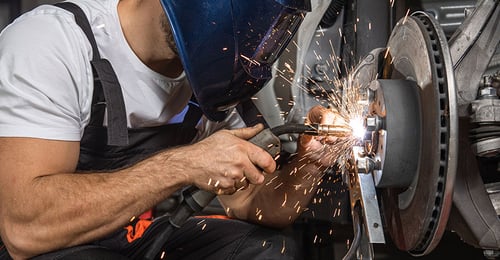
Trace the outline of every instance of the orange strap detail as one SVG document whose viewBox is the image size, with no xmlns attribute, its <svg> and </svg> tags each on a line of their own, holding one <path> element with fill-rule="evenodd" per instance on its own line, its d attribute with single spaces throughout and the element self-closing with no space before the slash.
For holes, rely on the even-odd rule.
<svg viewBox="0 0 500 260">
<path fill-rule="evenodd" d="M 140 219 L 152 219 L 153 217 L 153 211 L 154 210 L 150 209 L 139 216 Z"/>
<path fill-rule="evenodd" d="M 135 225 L 136 226 L 129 225 L 124 228 L 128 231 L 126 237 L 128 242 L 131 243 L 135 240 L 139 238 L 144 234 L 145 230 L 149 227 L 152 222 L 153 221 L 149 220 L 139 219 Z"/>
</svg>

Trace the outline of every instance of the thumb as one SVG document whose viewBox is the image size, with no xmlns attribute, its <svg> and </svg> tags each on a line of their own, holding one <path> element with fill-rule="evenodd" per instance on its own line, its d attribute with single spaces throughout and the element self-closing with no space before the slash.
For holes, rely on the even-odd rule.
<svg viewBox="0 0 500 260">
<path fill-rule="evenodd" d="M 259 124 L 261 123 L 258 124 L 251 127 L 242 128 L 238 129 L 231 130 L 229 131 L 237 137 L 247 140 L 258 134 L 258 133 L 264 129 L 264 128 L 263 124 Z"/>
</svg>

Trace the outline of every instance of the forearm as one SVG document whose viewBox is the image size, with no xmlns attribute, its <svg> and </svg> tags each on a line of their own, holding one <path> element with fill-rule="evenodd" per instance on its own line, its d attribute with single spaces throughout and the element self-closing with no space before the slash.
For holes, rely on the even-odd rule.
<svg viewBox="0 0 500 260">
<path fill-rule="evenodd" d="M 22 258 L 98 239 L 122 227 L 133 217 L 152 207 L 183 186 L 194 185 L 202 189 L 220 194 L 231 194 L 235 192 L 235 182 L 245 177 L 253 184 L 259 185 L 265 180 L 259 168 L 271 173 L 275 171 L 275 163 L 272 157 L 260 148 L 246 141 L 261 130 L 262 126 L 228 131 L 219 131 L 197 143 L 163 151 L 129 168 L 109 173 L 97 173 L 77 174 L 73 173 L 78 161 L 79 143 L 25 138 L 0 138 L 0 206 L 0 234 L 10 253 Z"/>
<path fill-rule="evenodd" d="M 259 186 L 251 186 L 247 194 L 234 194 L 239 198 L 227 204 L 229 209 L 229 215 L 268 226 L 275 227 L 283 227 L 292 223 L 306 208 L 317 189 L 326 168 L 317 163 L 307 161 L 297 156 L 290 163 L 283 165 L 281 169 L 274 174 L 267 176 L 264 184 Z"/>
<path fill-rule="evenodd" d="M 9 249 L 14 254 L 18 251 L 23 257 L 27 257 L 61 248 L 89 242 L 105 236 L 127 224 L 132 217 L 136 216 L 149 209 L 183 185 L 183 179 L 176 175 L 175 163 L 171 163 L 168 171 L 161 167 L 168 159 L 168 153 L 161 153 L 132 167 L 114 172 L 88 173 L 83 174 L 67 173 L 62 173 L 38 176 L 21 188 L 14 200 L 10 200 L 9 206 L 2 206 L 2 218 L 7 222 L 3 227 L 2 234 L 10 234 L 2 237 Z"/>
</svg>

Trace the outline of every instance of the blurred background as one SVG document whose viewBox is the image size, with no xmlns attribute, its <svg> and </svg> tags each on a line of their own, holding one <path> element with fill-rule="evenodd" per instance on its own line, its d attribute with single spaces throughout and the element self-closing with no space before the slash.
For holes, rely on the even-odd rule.
<svg viewBox="0 0 500 260">
<path fill-rule="evenodd" d="M 41 4 L 54 3 L 58 2 L 58 0 L 0 0 L 0 30 L 1 30 L 16 17 L 20 14 L 33 8 Z"/>
</svg>

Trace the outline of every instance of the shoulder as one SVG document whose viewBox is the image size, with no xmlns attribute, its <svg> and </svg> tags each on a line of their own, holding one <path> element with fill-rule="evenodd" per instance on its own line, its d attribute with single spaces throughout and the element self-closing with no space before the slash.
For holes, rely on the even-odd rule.
<svg viewBox="0 0 500 260">
<path fill-rule="evenodd" d="M 54 6 L 47 5 L 41 6 L 21 16 L 8 26 L 4 30 L 0 36 L 0 52 L 5 53 L 9 53 L 18 57 L 24 57 L 22 56 L 32 57 L 32 54 L 36 54 L 35 56 L 67 59 L 72 55 L 88 55 L 90 45 L 87 46 L 84 36 L 75 21 L 73 15 L 61 9 Z M 52 53 L 59 53 L 59 55 L 49 55 Z M 38 55 L 45 52 L 48 55 Z"/>
<path fill-rule="evenodd" d="M 91 54 L 90 45 L 76 23 L 72 14 L 54 6 L 45 5 L 37 8 L 21 16 L 3 30 L 0 36 L 0 94 L 0 103 L 9 104 L 16 107 L 16 113 L 23 113 L 26 117 L 19 117 L 6 111 L 2 111 L 0 125 L 9 125 L 14 131 L 7 133 L 7 128 L 3 127 L 1 133 L 16 135 L 24 134 L 35 137 L 48 138 L 39 129 L 50 129 L 55 133 L 57 127 L 65 133 L 71 132 L 69 139 L 78 139 L 82 121 L 82 109 L 88 106 L 90 98 L 92 79 L 92 71 L 89 61 Z M 8 123 L 7 118 L 11 119 Z"/>
</svg>

